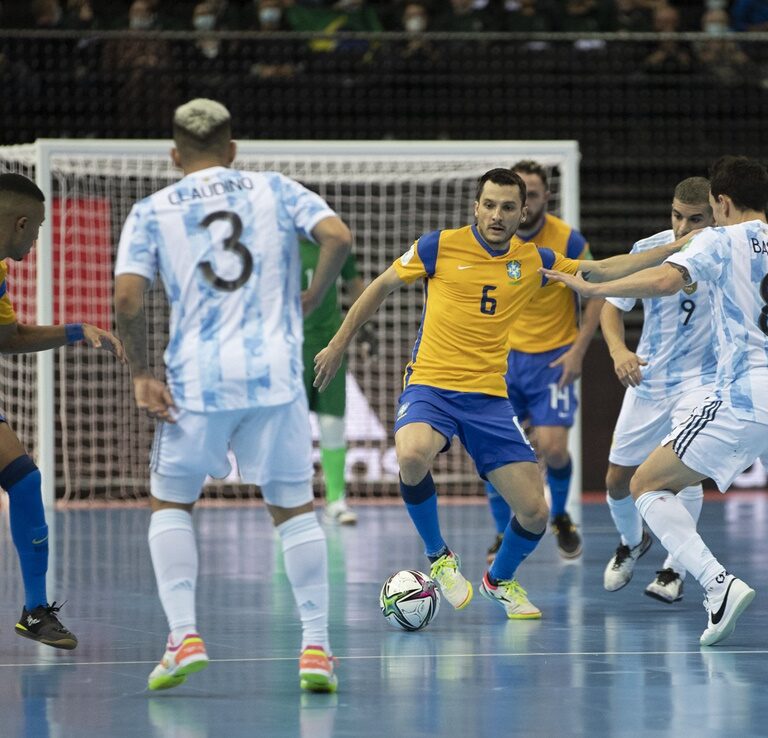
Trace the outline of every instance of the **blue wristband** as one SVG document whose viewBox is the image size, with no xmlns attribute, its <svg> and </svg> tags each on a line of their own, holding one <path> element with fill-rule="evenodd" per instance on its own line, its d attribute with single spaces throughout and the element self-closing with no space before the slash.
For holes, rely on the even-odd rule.
<svg viewBox="0 0 768 738">
<path fill-rule="evenodd" d="M 84 332 L 82 323 L 65 324 L 65 332 L 67 343 L 70 344 L 76 343 L 84 339 Z"/>
</svg>

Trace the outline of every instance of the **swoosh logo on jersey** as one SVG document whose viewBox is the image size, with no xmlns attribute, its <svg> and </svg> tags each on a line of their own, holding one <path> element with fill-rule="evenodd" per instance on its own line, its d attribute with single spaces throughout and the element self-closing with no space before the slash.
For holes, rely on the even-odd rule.
<svg viewBox="0 0 768 738">
<path fill-rule="evenodd" d="M 473 268 L 474 265 L 461 265 L 457 267 L 458 269 L 459 270 L 463 270 L 471 268 Z"/>
<path fill-rule="evenodd" d="M 727 589 L 721 605 L 717 613 L 711 614 L 711 620 L 714 625 L 718 625 L 725 613 L 726 607 L 730 590 L 735 580 L 734 578 L 729 585 Z"/>
</svg>

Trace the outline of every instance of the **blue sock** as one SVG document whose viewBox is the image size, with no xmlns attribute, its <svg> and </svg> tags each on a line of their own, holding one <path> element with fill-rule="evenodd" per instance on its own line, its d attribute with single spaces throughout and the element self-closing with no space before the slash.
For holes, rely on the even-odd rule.
<svg viewBox="0 0 768 738">
<path fill-rule="evenodd" d="M 512 518 L 505 531 L 502 543 L 494 561 L 490 568 L 489 573 L 492 584 L 499 580 L 509 580 L 513 578 L 516 571 L 521 562 L 536 548 L 544 533 L 535 534 L 523 529 L 515 517 Z"/>
<path fill-rule="evenodd" d="M 409 514 L 415 526 L 425 545 L 425 554 L 431 559 L 435 559 L 447 551 L 447 546 L 441 535 L 437 509 L 437 495 L 431 472 L 426 475 L 418 484 L 411 486 L 400 480 L 400 491 Z"/>
<path fill-rule="evenodd" d="M 486 481 L 485 487 L 492 516 L 494 520 L 498 534 L 503 534 L 510 521 L 512 514 L 509 506 L 500 493 L 498 493 L 491 483 Z"/>
<path fill-rule="evenodd" d="M 572 473 L 572 464 L 570 458 L 567 464 L 564 468 L 557 469 L 547 466 L 547 480 L 549 485 L 551 496 L 551 513 L 552 517 L 563 514 L 565 511 Z"/>
<path fill-rule="evenodd" d="M 22 455 L 0 470 L 0 484 L 9 494 L 11 535 L 18 554 L 25 592 L 25 609 L 31 610 L 38 606 L 47 604 L 46 587 L 46 576 L 48 564 L 48 531 L 42 499 L 40 471 L 28 455 Z"/>
</svg>

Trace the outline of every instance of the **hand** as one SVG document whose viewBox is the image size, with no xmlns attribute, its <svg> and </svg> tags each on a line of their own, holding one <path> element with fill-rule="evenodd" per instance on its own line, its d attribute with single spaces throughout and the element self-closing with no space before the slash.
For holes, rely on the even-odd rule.
<svg viewBox="0 0 768 738">
<path fill-rule="evenodd" d="M 101 348 L 114 354 L 122 363 L 126 363 L 126 358 L 123 346 L 120 340 L 111 333 L 89 324 L 83 323 L 83 328 L 84 340 L 91 346 L 95 348 Z"/>
<path fill-rule="evenodd" d="M 147 375 L 142 375 L 133 378 L 135 400 L 138 408 L 145 411 L 148 417 L 170 423 L 176 422 L 170 410 L 177 410 L 169 390 L 165 383 Z"/>
<path fill-rule="evenodd" d="M 648 362 L 638 356 L 633 352 L 626 348 L 615 353 L 613 356 L 615 372 L 619 380 L 624 387 L 637 387 L 642 381 L 642 373 L 640 367 L 648 365 Z"/>
<path fill-rule="evenodd" d="M 331 343 L 317 354 L 314 359 L 315 379 L 313 384 L 320 392 L 324 391 L 338 371 L 341 365 L 344 354 L 344 350 L 339 350 Z"/>
<path fill-rule="evenodd" d="M 302 311 L 304 318 L 308 317 L 319 305 L 322 297 L 316 297 L 313 291 L 309 288 L 301 293 L 301 301 Z"/>
<path fill-rule="evenodd" d="M 375 357 L 378 353 L 378 336 L 375 329 L 370 323 L 366 323 L 360 328 L 358 335 L 358 344 L 361 344 L 364 348 L 364 354 L 366 358 Z"/>
<path fill-rule="evenodd" d="M 586 282 L 579 272 L 577 275 L 572 275 L 562 272 L 548 269 L 543 267 L 538 270 L 548 281 L 555 282 L 561 282 L 571 289 L 584 297 L 592 297 L 597 296 L 597 291 L 598 285 Z"/>
<path fill-rule="evenodd" d="M 579 350 L 571 348 L 554 361 L 549 364 L 550 369 L 557 366 L 562 366 L 563 370 L 560 378 L 558 382 L 558 389 L 560 390 L 571 384 L 582 375 L 583 353 Z"/>
</svg>

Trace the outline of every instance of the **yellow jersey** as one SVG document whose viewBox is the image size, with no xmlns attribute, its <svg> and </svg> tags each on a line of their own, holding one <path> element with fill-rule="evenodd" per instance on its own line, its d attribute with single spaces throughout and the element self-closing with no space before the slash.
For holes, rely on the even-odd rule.
<svg viewBox="0 0 768 738">
<path fill-rule="evenodd" d="M 450 390 L 506 397 L 507 345 L 510 329 L 546 281 L 537 270 L 543 266 L 575 274 L 580 263 L 529 242 L 513 242 L 506 249 L 496 250 L 484 241 L 475 225 L 457 229 L 437 231 L 421 236 L 405 254 L 392 264 L 398 275 L 406 283 L 424 279 L 424 305 L 421 322 L 411 359 L 405 371 L 404 385 L 419 384 Z"/>
<path fill-rule="evenodd" d="M 17 320 L 13 307 L 7 292 L 7 266 L 5 260 L 0 260 L 0 325 L 7 325 L 15 323 Z"/>
<path fill-rule="evenodd" d="M 546 352 L 573 343 L 578 334 L 578 296 L 562 283 L 556 283 L 538 293 L 535 299 L 530 302 L 511 332 L 509 338 L 509 348 L 528 353 Z M 559 218 L 547 213 L 543 225 L 539 231 L 531 235 L 531 239 L 541 246 L 567 258 L 579 260 L 592 259 L 588 243 L 580 232 L 572 228 Z M 523 243 L 516 235 L 512 242 Z"/>
</svg>

